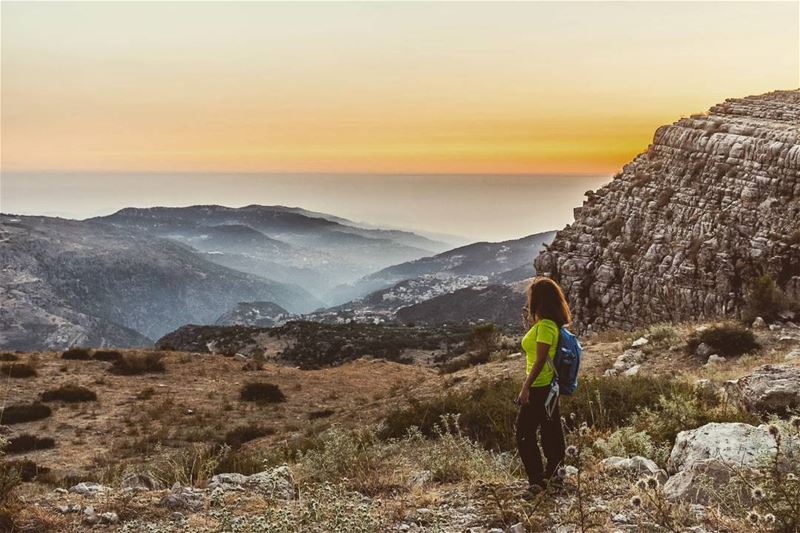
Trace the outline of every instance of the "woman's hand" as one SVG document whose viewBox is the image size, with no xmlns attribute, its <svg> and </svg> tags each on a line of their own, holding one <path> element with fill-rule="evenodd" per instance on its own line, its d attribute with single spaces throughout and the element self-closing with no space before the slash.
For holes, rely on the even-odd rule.
<svg viewBox="0 0 800 533">
<path fill-rule="evenodd" d="M 527 405 L 529 402 L 529 396 L 530 390 L 528 386 L 523 386 L 518 396 L 517 401 L 518 405 Z"/>
</svg>

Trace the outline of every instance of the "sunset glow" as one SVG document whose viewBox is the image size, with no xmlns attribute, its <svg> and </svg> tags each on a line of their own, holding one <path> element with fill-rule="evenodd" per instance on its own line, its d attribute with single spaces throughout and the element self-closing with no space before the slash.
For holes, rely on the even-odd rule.
<svg viewBox="0 0 800 533">
<path fill-rule="evenodd" d="M 655 128 L 726 98 L 798 86 L 798 3 L 335 3 L 2 3 L 2 170 L 351 172 L 374 173 L 612 173 L 649 143 Z"/>
</svg>

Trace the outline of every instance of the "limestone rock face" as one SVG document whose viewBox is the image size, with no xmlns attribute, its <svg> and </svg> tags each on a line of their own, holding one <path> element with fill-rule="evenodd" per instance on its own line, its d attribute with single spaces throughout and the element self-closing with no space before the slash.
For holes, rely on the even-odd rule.
<svg viewBox="0 0 800 533">
<path fill-rule="evenodd" d="M 576 221 L 559 232 L 552 244 L 535 260 L 536 271 L 552 276 L 567 293 L 579 329 L 617 327 L 629 329 L 660 321 L 740 317 L 753 280 L 760 274 L 769 273 L 789 297 L 800 299 L 800 91 L 794 90 L 728 100 L 711 108 L 708 114 L 692 116 L 658 129 L 648 150 L 631 161 L 609 184 L 588 195 L 582 207 L 576 210 Z"/>
<path fill-rule="evenodd" d="M 736 384 L 736 397 L 748 410 L 762 412 L 781 414 L 793 409 L 800 407 L 800 368 L 784 365 L 764 365 L 748 375 L 738 380 Z"/>
</svg>

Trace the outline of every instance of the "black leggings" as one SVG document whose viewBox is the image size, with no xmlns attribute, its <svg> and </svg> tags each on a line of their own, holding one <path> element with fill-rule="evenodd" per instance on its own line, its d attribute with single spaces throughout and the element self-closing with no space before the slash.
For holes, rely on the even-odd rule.
<svg viewBox="0 0 800 533">
<path fill-rule="evenodd" d="M 529 403 L 520 407 L 516 425 L 516 439 L 519 454 L 525 468 L 530 483 L 541 484 L 552 476 L 564 459 L 565 449 L 565 444 L 560 414 L 559 405 L 555 407 L 552 418 L 548 418 L 544 405 L 550 386 L 534 387 L 530 390 Z M 541 436 L 542 446 L 547 462 L 546 468 L 543 467 L 541 454 L 537 441 L 537 429 Z"/>
</svg>

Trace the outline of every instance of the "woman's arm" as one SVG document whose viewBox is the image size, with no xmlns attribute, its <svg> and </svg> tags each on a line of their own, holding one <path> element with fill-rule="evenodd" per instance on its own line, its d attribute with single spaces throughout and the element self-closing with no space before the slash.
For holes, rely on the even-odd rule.
<svg viewBox="0 0 800 533">
<path fill-rule="evenodd" d="M 536 355 L 536 359 L 533 366 L 524 383 L 517 401 L 520 404 L 524 405 L 528 403 L 530 388 L 533 383 L 540 373 L 546 363 L 546 359 L 549 355 L 550 345 L 542 342 L 537 342 Z"/>
</svg>

